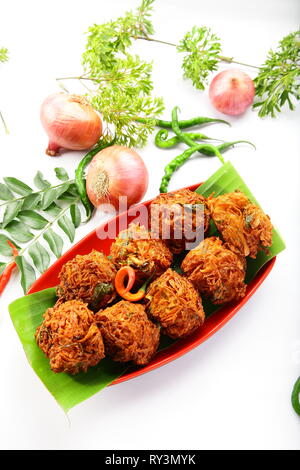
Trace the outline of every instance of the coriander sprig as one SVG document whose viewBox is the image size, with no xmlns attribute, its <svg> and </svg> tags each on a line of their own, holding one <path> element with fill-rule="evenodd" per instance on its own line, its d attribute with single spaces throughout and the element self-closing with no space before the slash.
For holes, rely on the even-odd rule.
<svg viewBox="0 0 300 470">
<path fill-rule="evenodd" d="M 277 51 L 270 50 L 265 62 L 260 68 L 258 76 L 254 79 L 256 91 L 256 96 L 261 99 L 252 106 L 259 109 L 259 116 L 263 117 L 269 115 L 275 118 L 276 112 L 280 112 L 286 101 L 291 110 L 295 109 L 295 100 L 300 100 L 300 30 L 285 36 L 280 42 Z"/>
<path fill-rule="evenodd" d="M 89 28 L 86 48 L 82 58 L 84 74 L 78 79 L 91 82 L 93 86 L 89 89 L 88 98 L 94 108 L 101 112 L 105 122 L 112 125 L 117 136 L 117 144 L 133 146 L 145 144 L 148 136 L 153 130 L 151 123 L 142 124 L 135 121 L 136 116 L 147 118 L 151 117 L 156 118 L 163 111 L 164 107 L 162 98 L 152 96 L 153 85 L 152 78 L 152 64 L 142 60 L 139 56 L 130 54 L 128 50 L 132 43 L 133 37 L 138 36 L 146 37 L 154 32 L 152 23 L 149 19 L 154 0 L 143 0 L 135 12 L 129 11 L 122 17 L 101 25 L 94 25 Z"/>
</svg>

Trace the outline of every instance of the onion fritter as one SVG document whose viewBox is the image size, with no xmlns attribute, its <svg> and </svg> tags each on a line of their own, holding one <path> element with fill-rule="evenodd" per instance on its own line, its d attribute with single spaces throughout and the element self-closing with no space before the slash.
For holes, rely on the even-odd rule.
<svg viewBox="0 0 300 470">
<path fill-rule="evenodd" d="M 234 253 L 226 247 L 218 237 L 211 237 L 202 241 L 198 247 L 189 252 L 183 261 L 181 268 L 200 293 L 202 293 L 209 298 L 215 304 L 220 304 L 244 297 L 246 292 L 246 285 L 244 284 L 246 264 L 245 258 Z"/>
<path fill-rule="evenodd" d="M 236 253 L 242 255 L 256 258 L 258 251 L 268 248 L 272 245 L 272 225 L 269 216 L 264 213 L 261 208 L 252 203 L 243 192 L 238 191 L 222 195 L 215 198 L 208 199 L 207 203 L 212 217 L 219 232 L 229 248 Z"/>
<path fill-rule="evenodd" d="M 205 317 L 200 296 L 197 291 L 189 280 L 171 269 L 169 269 L 152 283 L 147 290 L 146 299 L 146 310 L 150 318 L 158 322 L 162 327 L 163 333 L 174 339 L 186 336 L 192 333 L 194 330 L 202 325 Z"/>
<path fill-rule="evenodd" d="M 137 284 L 140 284 L 152 277 L 153 279 L 161 275 L 171 265 L 173 258 L 172 254 L 164 242 L 158 239 L 152 239 L 145 227 L 134 224 L 130 224 L 128 229 L 121 231 L 115 241 L 111 246 L 110 254 L 114 263 L 117 268 L 128 265 L 135 269 Z"/>
<path fill-rule="evenodd" d="M 125 362 L 132 361 L 138 365 L 144 365 L 149 362 L 157 350 L 159 342 L 160 332 L 159 327 L 150 321 L 148 318 L 143 305 L 137 304 L 122 300 L 114 305 L 101 311 L 96 314 L 98 324 L 102 334 L 105 346 L 106 353 L 114 360 L 120 362 Z"/>
<path fill-rule="evenodd" d="M 82 301 L 73 300 L 62 303 L 59 301 L 53 308 L 48 308 L 44 315 L 44 319 L 41 325 L 37 328 L 35 337 L 37 343 L 40 348 L 50 360 L 50 367 L 55 373 L 64 372 L 71 374 L 76 374 L 81 371 L 86 372 L 89 367 L 98 364 L 104 357 L 104 346 L 101 333 L 95 322 L 95 316 Z"/>
<path fill-rule="evenodd" d="M 57 293 L 58 297 L 66 301 L 76 299 L 87 303 L 90 308 L 95 311 L 113 301 L 116 296 L 116 292 L 114 286 L 114 282 L 116 270 L 112 262 L 106 257 L 104 253 L 94 250 L 86 255 L 78 255 L 64 265 L 59 275 L 60 283 L 57 288 Z"/>
<path fill-rule="evenodd" d="M 210 218 L 208 210 L 206 206 L 206 199 L 201 195 L 188 189 L 184 189 L 171 193 L 163 193 L 154 199 L 150 206 L 149 221 L 152 237 L 164 239 L 171 251 L 176 254 L 180 253 L 186 249 L 186 242 L 190 244 L 198 240 L 198 244 L 204 238 L 204 234 L 208 230 Z"/>
</svg>

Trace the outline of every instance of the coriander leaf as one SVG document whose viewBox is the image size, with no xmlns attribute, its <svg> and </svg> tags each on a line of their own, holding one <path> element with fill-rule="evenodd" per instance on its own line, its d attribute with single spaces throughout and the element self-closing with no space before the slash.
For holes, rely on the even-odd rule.
<svg viewBox="0 0 300 470">
<path fill-rule="evenodd" d="M 177 51 L 185 54 L 183 60 L 182 67 L 184 71 L 184 77 L 192 80 L 193 85 L 198 89 L 204 90 L 205 86 L 207 83 L 207 78 L 210 72 L 217 70 L 217 65 L 219 61 L 219 56 L 221 49 L 220 39 L 216 35 L 212 33 L 210 29 L 204 26 L 202 27 L 193 26 L 192 31 L 186 34 L 177 47 Z"/>
<path fill-rule="evenodd" d="M 35 272 L 33 268 L 26 260 L 23 256 L 18 256 L 14 259 L 20 271 L 21 275 L 21 284 L 23 288 L 24 293 L 26 293 L 35 280 L 36 279 Z"/>
<path fill-rule="evenodd" d="M 106 122 L 113 125 L 117 138 L 116 143 L 129 146 L 141 146 L 145 144 L 149 135 L 153 130 L 153 125 L 148 122 L 143 124 L 136 122 L 136 118 L 157 118 L 164 108 L 162 98 L 152 97 L 153 84 L 152 79 L 152 64 L 144 61 L 137 55 L 133 56 L 128 53 L 128 49 L 131 45 L 133 38 L 140 37 L 146 38 L 148 34 L 153 34 L 153 27 L 149 19 L 152 10 L 153 0 L 143 0 L 136 12 L 128 12 L 123 16 L 114 21 L 99 25 L 94 25 L 88 29 L 88 37 L 85 51 L 82 57 L 82 62 L 85 72 L 81 79 L 91 82 L 93 87 L 87 97 L 93 107 L 100 112 Z"/>
<path fill-rule="evenodd" d="M 252 108 L 259 108 L 258 116 L 263 117 L 269 115 L 275 117 L 278 111 L 279 113 L 282 107 L 287 104 L 291 110 L 295 110 L 295 101 L 300 100 L 300 30 L 299 30 L 284 37 L 280 42 L 276 51 L 270 50 L 264 64 L 260 67 L 258 76 L 254 80 L 257 99 Z"/>
<path fill-rule="evenodd" d="M 4 62 L 8 61 L 8 49 L 6 48 L 0 48 L 0 62 Z"/>
</svg>

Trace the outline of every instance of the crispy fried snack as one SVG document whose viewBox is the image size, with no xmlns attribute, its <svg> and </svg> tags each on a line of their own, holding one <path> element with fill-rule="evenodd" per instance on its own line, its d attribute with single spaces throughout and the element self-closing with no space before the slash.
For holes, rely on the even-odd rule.
<svg viewBox="0 0 300 470">
<path fill-rule="evenodd" d="M 152 283 L 147 290 L 146 299 L 146 310 L 150 318 L 158 322 L 162 327 L 163 333 L 175 339 L 189 335 L 197 328 L 203 324 L 205 316 L 200 295 L 189 280 L 171 269 L 169 269 Z"/>
<path fill-rule="evenodd" d="M 50 367 L 55 373 L 64 372 L 71 374 L 76 374 L 82 371 L 86 372 L 88 368 L 97 364 L 104 358 L 104 346 L 101 333 L 95 322 L 94 314 L 87 307 L 82 301 L 73 300 L 63 303 L 59 301 L 53 308 L 49 308 L 45 313 L 43 323 L 36 329 L 36 342 L 40 348 L 50 360 Z"/>
<path fill-rule="evenodd" d="M 78 255 L 64 265 L 59 275 L 60 283 L 57 288 L 57 296 L 65 301 L 70 300 L 77 299 L 87 303 L 90 309 L 95 311 L 109 303 L 116 297 L 116 292 L 114 286 L 114 282 L 116 270 L 112 262 L 101 252 L 94 250 L 87 255 Z"/>
<path fill-rule="evenodd" d="M 266 249 L 272 245 L 272 225 L 269 216 L 264 213 L 261 208 L 255 205 L 240 191 L 235 192 L 222 195 L 215 198 L 209 198 L 207 202 L 212 217 L 217 227 L 228 247 L 233 251 L 238 254 L 255 258 L 258 252 L 262 249 Z"/>
<path fill-rule="evenodd" d="M 210 237 L 202 241 L 198 247 L 189 252 L 183 261 L 181 268 L 200 293 L 202 293 L 209 298 L 215 304 L 220 304 L 244 297 L 246 292 L 246 286 L 244 283 L 246 264 L 245 258 L 234 253 L 226 247 L 218 237 Z"/>
<path fill-rule="evenodd" d="M 115 241 L 111 246 L 110 254 L 113 262 L 117 268 L 128 265 L 135 269 L 137 284 L 141 284 L 151 277 L 155 278 L 161 275 L 171 265 L 173 258 L 172 254 L 164 242 L 161 240 L 152 239 L 145 227 L 134 224 L 131 224 L 128 229 L 121 231 Z"/>
<path fill-rule="evenodd" d="M 106 353 L 114 360 L 120 362 L 125 362 L 132 361 L 138 365 L 145 365 L 150 361 L 158 348 L 160 333 L 159 327 L 152 323 L 148 318 L 143 305 L 133 303 L 126 301 L 120 301 L 114 305 L 101 311 L 96 314 L 98 324 L 102 334 L 105 346 Z"/>
<path fill-rule="evenodd" d="M 206 204 L 206 199 L 201 195 L 188 189 L 184 189 L 171 193 L 162 193 L 151 203 L 149 214 L 149 227 L 151 227 L 151 234 L 153 238 L 161 238 L 166 242 L 172 253 L 177 254 L 185 250 L 187 242 L 192 243 L 198 238 L 203 239 L 205 233 L 209 227 L 210 216 Z"/>
</svg>

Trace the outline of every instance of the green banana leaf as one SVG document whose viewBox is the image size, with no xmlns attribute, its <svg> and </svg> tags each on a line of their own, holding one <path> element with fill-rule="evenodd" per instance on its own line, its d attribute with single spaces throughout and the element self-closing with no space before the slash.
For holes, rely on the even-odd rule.
<svg viewBox="0 0 300 470">
<path fill-rule="evenodd" d="M 45 313 L 46 309 L 53 306 L 57 299 L 54 287 L 18 299 L 9 306 L 9 310 L 12 321 L 21 341 L 28 360 L 31 366 L 44 384 L 52 394 L 62 408 L 66 412 L 79 403 L 93 395 L 108 385 L 114 380 L 124 373 L 128 366 L 123 364 L 117 363 L 105 358 L 96 366 L 89 369 L 87 373 L 80 373 L 74 376 L 63 373 L 56 374 L 52 372 L 49 366 L 49 360 L 39 348 L 36 343 L 34 335 L 37 327 L 41 324 L 43 314 Z"/>
<path fill-rule="evenodd" d="M 210 196 L 213 193 L 215 197 L 222 194 L 232 192 L 238 189 L 245 193 L 252 202 L 259 206 L 258 202 L 231 163 L 228 161 L 218 170 L 202 185 L 196 190 L 196 192 L 206 197 Z M 256 258 L 257 259 L 247 258 L 247 266 L 246 283 L 250 282 L 265 263 L 285 249 L 285 244 L 278 231 L 274 227 L 273 231 L 272 242 L 272 246 L 268 251 L 268 255 L 263 251 L 259 252 Z M 210 235 L 217 235 L 218 233 L 214 225 L 213 228 L 210 232 Z"/>
<path fill-rule="evenodd" d="M 34 370 L 62 408 L 67 411 L 77 404 L 88 398 L 102 389 L 125 372 L 127 366 L 105 359 L 100 362 L 98 366 L 89 369 L 87 373 L 83 373 L 73 376 L 66 374 L 56 374 L 51 371 L 48 360 L 36 344 L 34 335 L 37 327 L 42 322 L 42 316 L 46 309 L 54 305 L 56 300 L 55 289 L 52 288 L 20 298 L 12 303 L 9 307 L 10 315 L 23 346 L 28 360 Z M 196 191 L 208 197 L 211 193 L 218 195 L 239 189 L 245 193 L 253 202 L 258 203 L 230 162 L 227 162 L 204 183 Z M 254 278 L 259 269 L 270 259 L 275 256 L 284 249 L 285 245 L 278 232 L 274 228 L 273 243 L 268 255 L 262 253 L 254 260 L 249 260 L 247 270 L 247 282 Z M 212 314 L 221 307 L 213 305 L 205 300 L 203 304 L 207 316 Z M 167 347 L 173 342 L 166 338 L 161 342 L 160 349 Z M 212 227 L 211 235 L 215 233 L 216 229 Z"/>
</svg>

